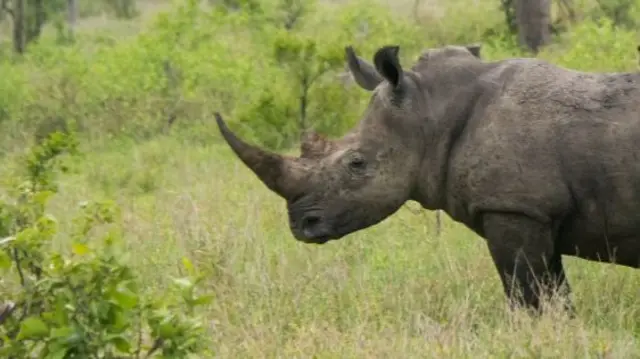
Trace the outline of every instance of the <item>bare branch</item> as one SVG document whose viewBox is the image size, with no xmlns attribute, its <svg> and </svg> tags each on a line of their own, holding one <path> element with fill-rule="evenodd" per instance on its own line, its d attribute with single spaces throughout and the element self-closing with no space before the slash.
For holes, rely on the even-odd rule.
<svg viewBox="0 0 640 359">
<path fill-rule="evenodd" d="M 158 338 L 154 341 L 153 345 L 148 351 L 145 357 L 146 358 L 150 358 L 152 354 L 158 350 L 163 346 L 164 342 L 164 341 L 162 338 Z"/>
<path fill-rule="evenodd" d="M 12 256 L 15 263 L 19 275 L 20 281 L 21 286 L 23 287 L 26 285 L 26 281 L 24 273 L 22 269 L 21 261 L 20 259 L 18 250 L 14 248 L 12 252 Z"/>
</svg>

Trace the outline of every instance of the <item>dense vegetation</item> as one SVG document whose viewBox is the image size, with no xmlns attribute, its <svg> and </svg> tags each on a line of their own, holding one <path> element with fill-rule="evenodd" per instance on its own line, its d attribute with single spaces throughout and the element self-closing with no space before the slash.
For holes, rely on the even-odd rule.
<svg viewBox="0 0 640 359">
<path fill-rule="evenodd" d="M 123 1 L 80 7 L 73 37 L 65 28 L 64 1 L 52 2 L 41 33 L 18 56 L 11 45 L 11 20 L 0 11 L 0 239 L 0 300 L 14 300 L 15 310 L 0 326 L 0 354 L 16 358 L 143 358 L 148 352 L 168 358 L 197 357 L 444 357 L 640 357 L 640 305 L 637 300 L 638 274 L 628 269 L 571 259 L 566 261 L 579 316 L 572 320 L 555 311 L 538 320 L 505 311 L 502 289 L 484 242 L 458 224 L 446 220 L 442 234 L 435 233 L 433 213 L 407 207 L 383 223 L 321 248 L 294 242 L 287 228 L 284 204 L 270 192 L 232 155 L 219 136 L 211 114 L 217 110 L 248 140 L 278 151 L 292 151 L 302 129 L 310 127 L 337 137 L 357 122 L 370 96 L 344 77 L 343 47 L 351 43 L 366 59 L 381 45 L 397 43 L 406 66 L 425 48 L 449 44 L 482 43 L 482 57 L 489 60 L 528 55 L 519 48 L 497 0 L 299 1 L 295 0 L 177 1 L 171 4 Z M 569 68 L 594 71 L 634 71 L 638 63 L 636 25 L 640 20 L 640 2 L 633 0 L 574 0 L 570 17 L 559 0 L 554 8 L 554 40 L 537 56 Z"/>
</svg>

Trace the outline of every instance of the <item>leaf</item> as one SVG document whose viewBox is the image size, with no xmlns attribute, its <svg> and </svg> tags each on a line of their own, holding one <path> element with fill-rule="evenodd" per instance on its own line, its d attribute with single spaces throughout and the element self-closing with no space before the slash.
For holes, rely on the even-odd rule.
<svg viewBox="0 0 640 359">
<path fill-rule="evenodd" d="M 130 325 L 131 318 L 125 315 L 122 311 L 118 310 L 111 310 L 112 319 L 111 317 L 112 322 L 109 328 L 109 332 L 121 332 L 125 330 Z"/>
<path fill-rule="evenodd" d="M 25 339 L 34 339 L 41 338 L 49 334 L 49 329 L 46 324 L 39 317 L 35 316 L 31 316 L 22 321 L 20 326 L 20 330 L 17 337 L 18 340 Z"/>
<path fill-rule="evenodd" d="M 59 348 L 56 348 L 58 349 L 51 351 L 46 355 L 44 359 L 63 359 L 66 357 L 67 353 L 69 350 L 69 348 L 63 347 Z"/>
<path fill-rule="evenodd" d="M 172 281 L 176 286 L 186 289 L 191 288 L 193 285 L 191 281 L 189 279 L 185 278 L 173 278 Z"/>
<path fill-rule="evenodd" d="M 80 243 L 76 243 L 72 245 L 72 251 L 74 254 L 82 256 L 90 252 L 90 250 L 88 246 L 84 244 Z"/>
<path fill-rule="evenodd" d="M 51 196 L 55 194 L 53 191 L 44 190 L 35 193 L 33 198 L 36 203 L 43 205 L 45 205 Z"/>
<path fill-rule="evenodd" d="M 108 341 L 116 347 L 120 352 L 130 354 L 132 346 L 124 337 L 120 336 L 112 336 Z"/>
<path fill-rule="evenodd" d="M 50 335 L 53 338 L 66 338 L 71 336 L 75 333 L 75 329 L 73 327 L 65 326 L 66 327 L 56 328 L 52 328 Z"/>
<path fill-rule="evenodd" d="M 182 261 L 183 265 L 188 273 L 191 275 L 195 274 L 194 273 L 194 267 L 192 262 L 186 257 L 182 257 Z"/>
<path fill-rule="evenodd" d="M 130 309 L 135 307 L 138 303 L 138 296 L 123 285 L 119 285 L 116 289 L 110 293 L 112 297 L 116 304 L 125 309 Z"/>
<path fill-rule="evenodd" d="M 196 298 L 192 300 L 190 304 L 193 306 L 204 305 L 211 303 L 214 297 L 213 295 L 201 295 L 203 296 L 196 297 Z"/>
<path fill-rule="evenodd" d="M 173 322 L 172 317 L 169 317 L 164 319 L 162 323 L 159 325 L 158 332 L 159 336 L 164 339 L 169 339 L 177 333 L 177 330 L 176 326 Z"/>
<path fill-rule="evenodd" d="M 12 265 L 12 259 L 4 250 L 0 250 L 0 269 L 9 269 Z"/>
</svg>

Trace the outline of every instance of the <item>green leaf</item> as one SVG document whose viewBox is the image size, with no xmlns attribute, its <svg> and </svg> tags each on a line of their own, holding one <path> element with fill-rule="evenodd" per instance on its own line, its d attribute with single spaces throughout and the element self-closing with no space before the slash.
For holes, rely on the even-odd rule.
<svg viewBox="0 0 640 359">
<path fill-rule="evenodd" d="M 51 196 L 55 194 L 53 191 L 44 190 L 36 193 L 35 193 L 33 198 L 36 203 L 43 205 L 45 205 Z"/>
<path fill-rule="evenodd" d="M 18 340 L 25 339 L 34 339 L 41 338 L 49 334 L 49 329 L 44 321 L 42 321 L 39 317 L 35 316 L 31 316 L 22 321 L 20 326 L 20 330 L 17 337 Z"/>
<path fill-rule="evenodd" d="M 0 269 L 9 269 L 12 265 L 12 259 L 4 250 L 0 250 Z"/>
<path fill-rule="evenodd" d="M 112 319 L 111 317 L 112 322 L 109 328 L 109 332 L 121 332 L 125 330 L 130 324 L 131 318 L 125 315 L 122 311 L 118 310 L 111 310 Z"/>
<path fill-rule="evenodd" d="M 188 278 L 175 278 L 171 281 L 177 286 L 186 289 L 190 288 L 194 285 L 193 284 Z"/>
<path fill-rule="evenodd" d="M 188 275 L 193 275 L 195 270 L 194 271 L 194 267 L 191 261 L 186 257 L 182 257 L 182 261 L 183 265 L 188 273 L 190 274 Z"/>
<path fill-rule="evenodd" d="M 75 254 L 80 256 L 90 253 L 90 248 L 85 244 L 80 243 L 76 243 L 72 245 L 72 252 Z"/>
<path fill-rule="evenodd" d="M 169 318 L 165 318 L 159 326 L 158 331 L 159 336 L 164 339 L 168 339 L 175 335 L 177 331 L 176 325 L 173 322 L 172 317 L 167 317 Z"/>
<path fill-rule="evenodd" d="M 114 336 L 108 339 L 108 341 L 116 347 L 120 352 L 125 353 L 130 353 L 132 347 L 130 343 L 124 337 L 120 336 Z"/>
<path fill-rule="evenodd" d="M 203 296 L 199 296 L 192 300 L 190 304 L 193 306 L 204 305 L 211 303 L 214 297 L 213 295 L 201 295 Z"/>
<path fill-rule="evenodd" d="M 63 359 L 67 356 L 66 355 L 70 348 L 62 347 L 49 352 L 44 359 Z"/>
<path fill-rule="evenodd" d="M 75 333 L 75 329 L 73 327 L 65 326 L 67 327 L 56 328 L 52 328 L 50 335 L 53 338 L 66 338 L 71 336 Z"/>
<path fill-rule="evenodd" d="M 50 235 L 55 233 L 56 228 L 57 224 L 57 220 L 52 216 L 48 214 L 44 215 L 38 219 L 36 224 L 39 231 L 43 232 L 43 234 L 48 234 Z"/>
<path fill-rule="evenodd" d="M 121 307 L 125 309 L 130 309 L 135 307 L 138 303 L 138 296 L 127 288 L 127 287 L 123 285 L 119 285 L 115 290 L 111 292 L 111 296 L 115 303 Z"/>
</svg>

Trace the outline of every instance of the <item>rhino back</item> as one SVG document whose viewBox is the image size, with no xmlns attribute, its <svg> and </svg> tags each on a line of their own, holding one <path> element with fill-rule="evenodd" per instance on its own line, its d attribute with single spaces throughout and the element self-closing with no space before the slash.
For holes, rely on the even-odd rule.
<svg viewBox="0 0 640 359">
<path fill-rule="evenodd" d="M 640 246 L 636 233 L 640 233 L 640 164 L 638 157 L 640 146 L 640 74 L 623 73 L 593 74 L 563 69 L 539 60 L 519 59 L 504 62 L 479 78 L 486 84 L 484 104 L 474 112 L 451 155 L 450 170 L 451 176 L 448 184 L 449 206 L 454 215 L 473 225 L 479 213 L 486 210 L 525 212 L 544 221 L 556 221 L 565 252 L 575 251 L 578 245 L 583 256 L 603 255 L 605 241 L 600 240 L 607 234 L 609 241 L 624 246 Z"/>
</svg>

